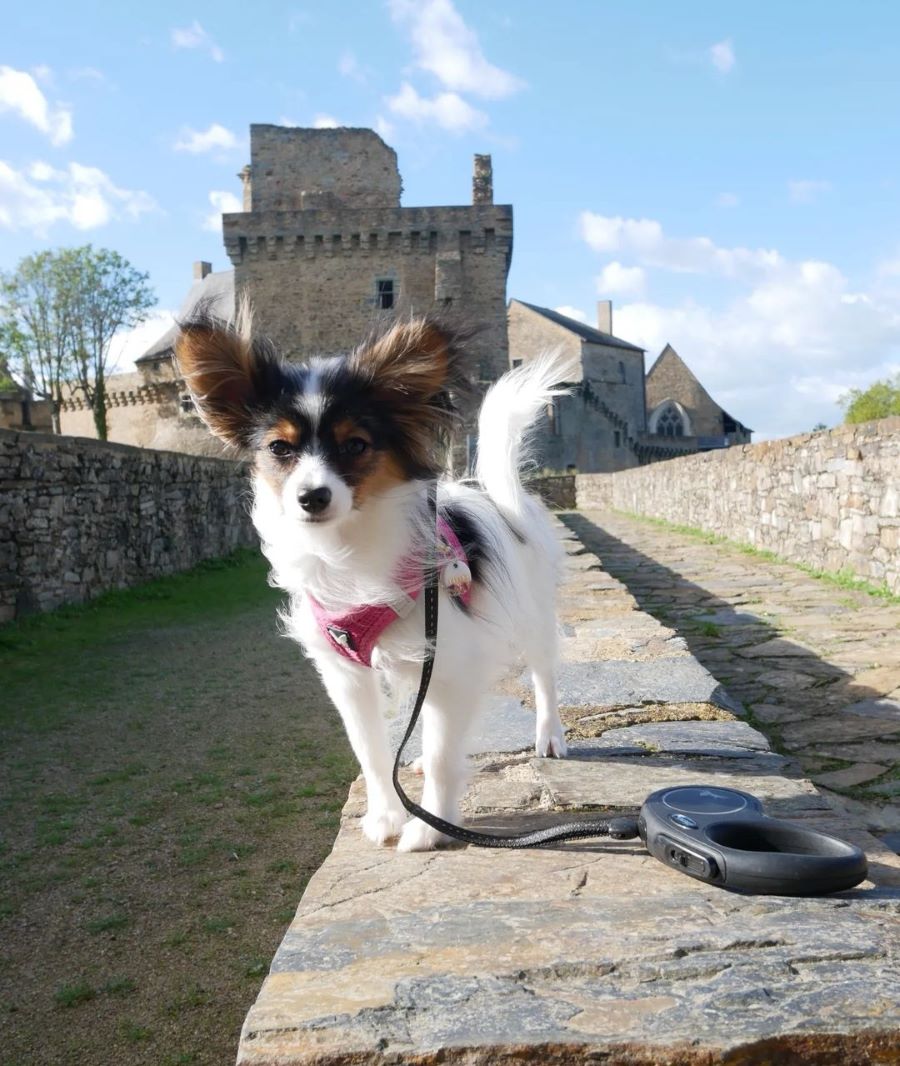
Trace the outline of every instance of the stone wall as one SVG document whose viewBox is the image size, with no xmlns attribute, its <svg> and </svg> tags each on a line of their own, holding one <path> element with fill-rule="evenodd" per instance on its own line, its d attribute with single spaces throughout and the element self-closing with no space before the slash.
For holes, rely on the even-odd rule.
<svg viewBox="0 0 900 1066">
<path fill-rule="evenodd" d="M 691 526 L 778 554 L 784 559 L 834 572 L 848 569 L 860 577 L 900 594 L 900 416 L 860 425 L 684 457 L 616 473 L 577 476 L 578 509 L 611 508 Z"/>
<path fill-rule="evenodd" d="M 528 491 L 540 497 L 547 507 L 554 510 L 573 510 L 576 506 L 575 475 L 563 475 L 561 476 L 549 476 L 530 479 L 525 483 Z"/>
<path fill-rule="evenodd" d="M 385 314 L 401 316 L 430 311 L 459 315 L 482 328 L 472 343 L 484 378 L 495 378 L 507 369 L 506 280 L 512 244 L 512 210 L 509 206 L 481 205 L 470 207 L 387 208 L 236 213 L 224 216 L 225 245 L 235 269 L 236 291 L 249 296 L 259 322 L 284 355 L 299 359 L 327 352 L 348 351 L 359 344 Z M 389 313 L 378 307 L 378 281 L 392 281 L 395 304 Z"/>
<path fill-rule="evenodd" d="M 247 511 L 248 485 L 244 466 L 233 461 L 148 450 L 82 439 L 0 430 L 0 623 L 70 602 L 81 602 L 109 589 L 126 587 L 151 578 L 187 569 L 208 558 L 221 557 L 257 542 Z"/>
<path fill-rule="evenodd" d="M 343 204 L 359 207 L 399 207 L 402 186 L 395 153 L 373 130 L 361 128 L 307 129 L 261 124 L 251 124 L 251 161 L 249 174 L 251 211 L 311 209 L 318 206 Z"/>
</svg>

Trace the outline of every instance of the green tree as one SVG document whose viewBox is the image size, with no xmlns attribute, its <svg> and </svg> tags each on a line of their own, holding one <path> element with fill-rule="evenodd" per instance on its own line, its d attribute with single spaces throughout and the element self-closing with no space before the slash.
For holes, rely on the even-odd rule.
<svg viewBox="0 0 900 1066">
<path fill-rule="evenodd" d="M 109 364 L 111 341 L 118 331 L 132 328 L 145 320 L 156 299 L 148 283 L 148 274 L 139 272 L 126 260 L 116 252 L 104 249 L 94 251 L 90 245 L 61 253 L 71 257 L 67 267 L 73 279 L 73 289 L 75 340 L 74 352 L 76 380 L 92 410 L 98 437 L 105 440 L 107 436 L 106 403 L 106 379 L 111 368 Z"/>
<path fill-rule="evenodd" d="M 852 389 L 840 397 L 839 403 L 845 409 L 844 422 L 853 424 L 887 417 L 893 415 L 900 415 L 900 372 L 891 377 L 875 382 L 866 390 Z"/>
<path fill-rule="evenodd" d="M 91 409 L 99 439 L 107 439 L 106 388 L 112 339 L 119 330 L 132 328 L 145 319 L 155 300 L 146 275 L 141 273 L 116 252 L 87 246 L 43 252 L 23 259 L 14 272 L 3 279 L 0 315 L 0 349 L 8 354 L 11 371 L 38 397 L 50 401 L 54 432 L 60 432 L 59 415 L 65 382 L 82 391 Z"/>
<path fill-rule="evenodd" d="M 9 370 L 36 397 L 50 402 L 53 432 L 59 433 L 63 384 L 74 368 L 73 351 L 73 331 L 66 279 L 60 275 L 57 253 L 46 251 L 22 259 L 13 273 L 0 277 L 0 344 L 6 357 Z"/>
</svg>

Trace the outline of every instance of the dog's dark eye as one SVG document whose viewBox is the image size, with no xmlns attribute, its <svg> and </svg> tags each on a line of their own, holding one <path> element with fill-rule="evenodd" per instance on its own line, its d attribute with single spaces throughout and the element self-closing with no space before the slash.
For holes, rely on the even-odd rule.
<svg viewBox="0 0 900 1066">
<path fill-rule="evenodd" d="M 351 437 L 344 442 L 340 447 L 341 454 L 352 456 L 357 456 L 363 453 L 369 446 L 368 442 L 364 439 L 360 437 Z"/>
<path fill-rule="evenodd" d="M 279 458 L 283 458 L 293 453 L 293 447 L 287 442 L 283 440 L 276 440 L 269 443 L 268 448 L 271 454 Z"/>
</svg>

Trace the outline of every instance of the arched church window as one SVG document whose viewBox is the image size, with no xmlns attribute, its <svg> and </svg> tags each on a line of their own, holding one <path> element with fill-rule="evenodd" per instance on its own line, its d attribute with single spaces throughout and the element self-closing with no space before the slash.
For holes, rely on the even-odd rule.
<svg viewBox="0 0 900 1066">
<path fill-rule="evenodd" d="M 685 430 L 684 421 L 679 411 L 674 407 L 670 405 L 661 413 L 657 421 L 657 434 L 673 437 L 681 437 L 685 435 Z"/>
</svg>

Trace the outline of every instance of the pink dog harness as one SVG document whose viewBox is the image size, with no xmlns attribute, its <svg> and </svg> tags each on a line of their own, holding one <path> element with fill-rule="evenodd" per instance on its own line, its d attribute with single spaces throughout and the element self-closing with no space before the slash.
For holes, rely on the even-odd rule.
<svg viewBox="0 0 900 1066">
<path fill-rule="evenodd" d="M 352 661 L 371 668 L 371 659 L 375 646 L 385 629 L 398 618 L 405 617 L 414 606 L 422 590 L 423 577 L 421 572 L 416 572 L 408 560 L 399 566 L 398 576 L 399 602 L 394 606 L 386 604 L 364 604 L 340 611 L 328 611 L 313 596 L 308 597 L 318 626 L 336 651 Z M 457 536 L 444 518 L 439 516 L 437 520 L 437 567 L 443 579 L 449 567 L 468 566 L 467 556 Z M 468 607 L 471 599 L 471 583 L 453 584 L 444 581 L 447 592 L 456 596 Z"/>
</svg>

